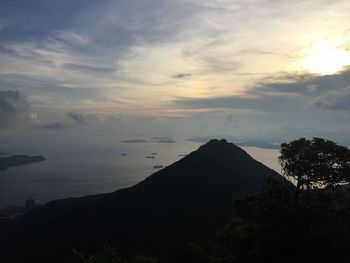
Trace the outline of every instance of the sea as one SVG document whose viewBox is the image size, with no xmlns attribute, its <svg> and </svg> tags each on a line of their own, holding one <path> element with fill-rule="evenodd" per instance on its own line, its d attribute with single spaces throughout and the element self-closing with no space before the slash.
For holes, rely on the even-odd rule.
<svg viewBox="0 0 350 263">
<path fill-rule="evenodd" d="M 59 199 L 71 197 L 78 197 L 95 194 L 112 192 L 136 184 L 160 169 L 153 166 L 167 166 L 179 160 L 203 144 L 186 140 L 179 140 L 174 143 L 145 142 L 141 143 L 124 143 L 117 141 L 110 143 L 101 143 L 87 142 L 81 143 L 75 142 L 53 144 L 41 143 L 36 144 L 34 148 L 32 144 L 11 144 L 7 150 L 12 154 L 41 155 L 45 157 L 46 161 L 10 168 L 5 171 L 0 171 L 0 209 L 10 206 L 23 206 L 26 199 L 35 199 L 36 203 L 43 204 L 49 201 Z M 254 158 L 278 172 L 281 170 L 278 160 L 279 151 L 275 149 L 265 149 L 254 147 L 241 147 Z"/>
</svg>

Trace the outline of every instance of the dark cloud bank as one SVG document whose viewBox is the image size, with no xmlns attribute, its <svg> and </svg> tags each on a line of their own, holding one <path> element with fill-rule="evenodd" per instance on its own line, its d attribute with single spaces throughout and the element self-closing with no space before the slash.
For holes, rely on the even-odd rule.
<svg viewBox="0 0 350 263">
<path fill-rule="evenodd" d="M 307 74 L 303 75 L 283 75 L 267 78 L 263 81 L 257 84 L 247 93 L 243 95 L 228 96 L 208 98 L 178 98 L 172 102 L 178 106 L 184 108 L 209 109 L 245 109 L 254 110 L 257 112 L 273 112 L 278 114 L 285 109 L 290 114 L 300 111 L 300 105 L 310 107 L 334 110 L 350 111 L 350 68 L 347 69 L 337 74 L 324 76 L 319 76 Z"/>
</svg>

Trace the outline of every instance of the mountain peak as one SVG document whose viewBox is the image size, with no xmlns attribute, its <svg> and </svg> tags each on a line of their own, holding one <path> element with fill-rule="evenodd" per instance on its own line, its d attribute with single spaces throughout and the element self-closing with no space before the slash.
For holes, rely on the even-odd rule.
<svg viewBox="0 0 350 263">
<path fill-rule="evenodd" d="M 237 186 L 241 185 L 240 189 L 248 188 L 251 191 L 257 190 L 261 184 L 264 176 L 268 175 L 274 177 L 278 177 L 278 174 L 255 160 L 246 152 L 242 149 L 234 144 L 228 142 L 224 139 L 213 139 L 208 142 L 178 161 L 167 167 L 153 174 L 137 185 L 140 186 L 152 186 L 156 185 L 160 188 L 171 186 L 180 188 L 187 187 L 199 188 L 204 186 L 210 189 L 221 189 L 229 185 L 236 189 Z"/>
<path fill-rule="evenodd" d="M 230 220 L 235 211 L 232 206 L 232 202 L 258 190 L 261 186 L 265 177 L 271 177 L 279 180 L 283 180 L 279 174 L 253 159 L 242 149 L 224 139 L 214 139 L 173 164 L 155 173 L 135 186 L 111 193 L 50 202 L 10 225 L 1 228 L 0 247 L 0 254 L 4 254 L 14 262 L 44 262 L 48 257 L 53 262 L 67 262 L 71 256 L 72 248 L 90 252 L 106 243 L 106 236 L 121 252 L 130 253 L 168 253 L 169 249 L 189 240 L 199 240 L 214 236 L 218 227 Z"/>
<path fill-rule="evenodd" d="M 234 144 L 229 142 L 225 139 L 211 139 L 211 140 L 201 146 L 200 149 L 204 149 L 212 151 L 213 150 L 217 149 L 226 150 L 230 149 L 232 150 L 236 149 L 240 149 L 239 147 Z"/>
<path fill-rule="evenodd" d="M 236 148 L 237 150 L 237 148 L 241 149 L 233 143 L 229 142 L 225 139 L 211 139 L 211 140 L 207 142 L 208 143 L 202 145 L 201 148 L 208 148 L 210 149 L 214 147 L 221 147 L 222 149 L 227 148 L 232 150 L 232 149 Z"/>
<path fill-rule="evenodd" d="M 226 139 L 212 139 L 207 143 L 210 144 L 208 143 L 212 144 L 216 143 L 215 144 L 221 143 L 220 144 L 228 143 Z"/>
<path fill-rule="evenodd" d="M 251 157 L 241 148 L 237 146 L 233 143 L 228 142 L 226 139 L 213 139 L 201 146 L 198 150 L 193 152 L 192 154 L 199 154 L 199 153 L 212 156 L 210 157 L 214 157 L 216 159 L 221 159 L 227 161 L 234 162 L 240 159 L 244 158 L 251 159 Z"/>
<path fill-rule="evenodd" d="M 228 140 L 224 139 L 212 139 L 210 140 L 206 143 L 201 146 L 205 146 L 218 145 L 220 145 L 233 144 L 226 141 Z"/>
</svg>

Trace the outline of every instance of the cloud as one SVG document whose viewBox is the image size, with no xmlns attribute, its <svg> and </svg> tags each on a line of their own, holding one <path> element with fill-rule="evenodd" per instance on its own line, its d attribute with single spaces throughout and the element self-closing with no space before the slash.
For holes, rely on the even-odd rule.
<svg viewBox="0 0 350 263">
<path fill-rule="evenodd" d="M 97 67 L 93 66 L 85 65 L 71 63 L 67 63 L 62 66 L 67 69 L 72 70 L 80 71 L 86 73 L 112 73 L 117 69 L 105 67 Z"/>
<path fill-rule="evenodd" d="M 180 74 L 176 74 L 172 76 L 172 78 L 179 79 L 185 79 L 190 77 L 193 75 L 190 73 L 178 73 Z"/>
<path fill-rule="evenodd" d="M 243 147 L 255 147 L 265 149 L 280 149 L 280 144 L 267 142 L 259 141 L 245 141 L 241 142 L 237 142 L 236 145 Z"/>
<path fill-rule="evenodd" d="M 54 131 L 59 130 L 63 130 L 69 128 L 70 126 L 64 123 L 60 122 L 50 122 L 52 123 L 41 124 L 37 126 L 39 129 L 56 130 Z"/>
<path fill-rule="evenodd" d="M 257 84 L 253 84 L 244 94 L 217 97 L 203 98 L 178 98 L 172 101 L 178 107 L 194 109 L 224 109 L 228 110 L 233 109 L 242 109 L 251 110 L 253 114 L 269 113 L 280 114 L 284 112 L 291 114 L 298 112 L 302 109 L 309 108 L 315 106 L 321 107 L 327 109 L 350 110 L 349 96 L 350 92 L 349 84 L 350 82 L 350 67 L 337 74 L 325 76 L 320 76 L 308 74 L 280 74 L 272 75 L 259 81 Z M 233 116 L 227 115 L 225 122 L 225 127 L 233 121 Z"/>
<path fill-rule="evenodd" d="M 176 143 L 175 139 L 174 139 L 170 137 L 164 136 L 160 137 L 156 136 L 154 137 L 153 138 L 152 136 L 151 141 L 159 143 Z"/>
<path fill-rule="evenodd" d="M 274 77 L 266 78 L 256 85 L 255 91 L 264 97 L 274 94 L 280 96 L 285 96 L 294 94 L 298 94 L 300 99 L 304 98 L 310 106 L 314 106 L 325 109 L 333 110 L 350 111 L 350 85 L 349 87 L 350 79 L 350 66 L 338 73 L 333 75 L 328 75 L 322 76 L 309 74 L 287 75 L 277 75 Z"/>
<path fill-rule="evenodd" d="M 200 60 L 206 65 L 208 71 L 213 72 L 220 73 L 237 71 L 241 68 L 242 64 L 240 61 L 237 61 L 233 59 L 227 58 L 221 58 L 213 56 L 206 56 L 208 57 L 204 57 Z"/>
<path fill-rule="evenodd" d="M 85 117 L 85 116 L 80 113 L 76 112 L 68 112 L 67 114 L 72 120 L 78 124 L 83 125 L 89 124 L 88 123 L 88 122 Z"/>
<path fill-rule="evenodd" d="M 184 110 L 191 109 L 204 111 L 206 116 L 200 120 L 194 115 L 191 120 L 200 127 L 205 123 L 210 123 L 217 130 L 211 129 L 210 133 L 217 132 L 222 133 L 229 128 L 232 135 L 245 140 L 252 140 L 265 142 L 284 141 L 288 138 L 292 138 L 312 136 L 331 137 L 339 139 L 346 138 L 345 131 L 349 132 L 348 114 L 350 110 L 350 90 L 349 86 L 350 80 L 350 70 L 346 69 L 338 74 L 326 76 L 321 76 L 306 74 L 284 74 L 278 73 L 261 80 L 256 84 L 252 84 L 243 94 L 213 97 L 189 97 L 177 98 L 173 102 L 177 107 Z M 241 117 L 245 120 L 238 123 L 234 122 Z M 205 137 L 210 131 L 201 132 Z M 232 129 L 239 125 L 239 129 Z M 280 129 L 276 127 L 285 127 L 285 129 Z"/>
<path fill-rule="evenodd" d="M 289 75 L 276 73 L 290 70 L 304 55 L 303 50 L 319 38 L 342 34 L 348 47 L 349 31 L 344 35 L 344 26 L 348 31 L 347 20 L 350 6 L 347 0 L 332 1 L 332 9 L 326 1 L 301 0 L 296 4 L 288 1 L 174 0 L 120 0 L 116 1 L 106 0 L 46 1 L 36 0 L 21 13 L 22 0 L 6 1 L 0 10 L 0 28 L 3 20 L 9 25 L 0 30 L 0 86 L 10 89 L 24 91 L 30 98 L 33 109 L 50 121 L 65 121 L 73 127 L 89 122 L 87 129 L 101 127 L 100 123 L 85 114 L 65 115 L 70 111 L 84 109 L 96 113 L 101 120 L 110 115 L 123 114 L 124 125 L 118 125 L 122 131 L 121 136 L 132 135 L 134 130 L 150 133 L 138 135 L 147 138 L 161 130 L 166 134 L 196 136 L 196 132 L 203 126 L 201 136 L 216 131 L 225 124 L 236 137 L 250 133 L 258 134 L 287 123 L 296 126 L 315 125 L 316 129 L 329 129 L 337 126 L 335 117 L 347 114 L 318 108 L 339 107 L 339 99 L 333 98 L 350 83 L 350 74 L 345 72 L 333 76 Z M 244 114 L 251 114 L 239 124 L 239 129 L 233 129 L 234 121 Z M 110 119 L 111 127 L 117 127 L 118 119 Z M 337 118 L 343 132 L 350 130 Z M 322 105 L 314 103 L 316 98 L 322 98 Z M 146 116 L 153 121 L 140 120 Z M 66 120 L 57 118 L 62 115 L 66 116 Z M 338 92 L 330 94 L 329 89 Z M 226 119 L 231 114 L 237 116 Z M 331 95 L 331 99 L 324 95 Z"/>
<path fill-rule="evenodd" d="M 323 96 L 318 98 L 315 103 L 316 106 L 326 109 L 335 110 L 350 111 L 350 86 L 349 86 L 340 91 L 337 91 L 329 92 Z"/>
<path fill-rule="evenodd" d="M 54 28 L 57 29 L 64 29 L 70 27 L 76 18 L 76 13 L 82 11 L 80 10 L 90 8 L 95 1 L 87 0 L 77 0 L 73 2 L 66 0 L 61 0 L 58 2 L 50 2 L 38 0 L 33 0 L 30 5 L 26 6 L 25 12 L 21 11 L 23 3 L 21 0 L 11 0 L 11 2 L 3 2 L 0 11 L 0 17 L 7 20 L 8 22 L 6 33 L 3 38 L 5 40 L 10 39 L 21 40 L 32 37 L 39 38 L 44 36 Z M 103 2 L 104 0 L 99 1 Z"/>
<path fill-rule="evenodd" d="M 31 107 L 24 94 L 18 91 L 13 91 L 9 90 L 7 91 L 0 91 L 0 128 L 4 128 L 11 125 L 24 118 L 29 118 L 30 113 L 31 111 Z"/>
<path fill-rule="evenodd" d="M 227 96 L 207 98 L 179 98 L 172 101 L 179 107 L 194 109 L 245 109 L 253 113 L 258 114 L 264 114 L 263 110 L 269 109 L 270 105 L 267 103 L 268 97 L 253 97 L 237 95 L 238 96 Z M 226 118 L 226 122 L 228 121 Z"/>
<path fill-rule="evenodd" d="M 345 68 L 344 70 L 336 74 L 332 75 L 327 75 L 323 76 L 308 74 L 279 74 L 273 75 L 262 80 L 254 87 L 261 92 L 281 92 L 287 94 L 294 94 L 293 93 L 311 97 L 321 94 L 330 90 L 341 90 L 349 86 L 350 80 L 350 68 Z"/>
<path fill-rule="evenodd" d="M 101 100 L 102 95 L 97 88 L 95 89 L 84 86 L 76 85 L 71 86 L 62 79 L 51 79 L 46 76 L 35 77 L 35 76 L 24 75 L 19 73 L 1 73 L 5 70 L 0 70 L 0 86 L 11 87 L 23 93 L 23 91 L 30 95 L 32 107 L 39 105 L 43 108 L 69 108 L 73 104 L 78 104 L 83 101 L 92 100 Z"/>
</svg>

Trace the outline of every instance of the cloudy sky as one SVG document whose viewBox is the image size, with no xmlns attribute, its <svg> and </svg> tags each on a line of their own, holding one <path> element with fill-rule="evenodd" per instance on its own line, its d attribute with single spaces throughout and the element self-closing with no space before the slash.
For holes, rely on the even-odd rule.
<svg viewBox="0 0 350 263">
<path fill-rule="evenodd" d="M 308 0 L 292 1 L 270 0 L 87 0 L 1 0 L 0 9 L 0 133 L 15 134 L 20 137 L 30 134 L 51 133 L 58 137 L 72 131 L 83 135 L 91 131 L 108 132 L 119 139 L 148 138 L 155 136 L 168 136 L 172 138 L 186 138 L 215 135 L 226 135 L 238 138 L 281 141 L 302 136 L 322 136 L 344 143 L 350 143 L 350 2 L 346 0 Z"/>
</svg>

